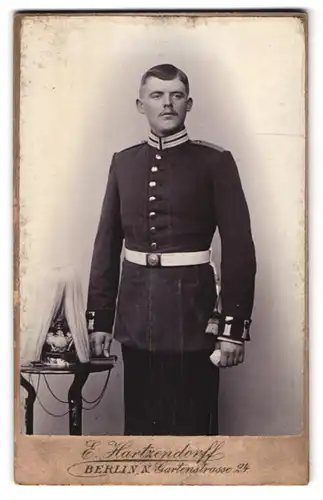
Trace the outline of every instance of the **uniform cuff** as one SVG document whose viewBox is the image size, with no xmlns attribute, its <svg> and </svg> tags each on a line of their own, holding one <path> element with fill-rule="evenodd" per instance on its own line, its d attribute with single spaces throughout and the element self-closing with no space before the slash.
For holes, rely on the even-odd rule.
<svg viewBox="0 0 323 500">
<path fill-rule="evenodd" d="M 247 320 L 230 316 L 226 316 L 216 311 L 214 311 L 211 318 L 209 319 L 208 324 L 206 329 L 206 333 L 210 333 L 224 340 L 246 341 L 250 341 L 250 331 L 251 319 Z"/>
<path fill-rule="evenodd" d="M 236 344 L 239 345 L 244 345 L 244 341 L 240 340 L 234 340 L 230 338 L 219 336 L 218 335 L 217 340 L 222 341 L 223 341 Z"/>
<path fill-rule="evenodd" d="M 97 311 L 86 311 L 86 317 L 88 332 L 91 333 L 94 331 L 100 331 L 110 333 L 112 333 L 113 324 L 114 320 L 114 312 L 107 310 L 101 310 Z"/>
</svg>

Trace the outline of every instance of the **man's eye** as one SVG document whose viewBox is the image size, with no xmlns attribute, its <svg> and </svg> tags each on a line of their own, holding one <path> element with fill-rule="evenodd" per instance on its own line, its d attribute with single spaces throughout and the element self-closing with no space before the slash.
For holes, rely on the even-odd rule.
<svg viewBox="0 0 323 500">
<path fill-rule="evenodd" d="M 161 94 L 152 94 L 152 96 L 150 96 L 154 99 L 157 99 L 161 97 Z"/>
<path fill-rule="evenodd" d="M 175 94 L 172 96 L 176 99 L 182 99 L 184 96 L 181 94 Z"/>
</svg>

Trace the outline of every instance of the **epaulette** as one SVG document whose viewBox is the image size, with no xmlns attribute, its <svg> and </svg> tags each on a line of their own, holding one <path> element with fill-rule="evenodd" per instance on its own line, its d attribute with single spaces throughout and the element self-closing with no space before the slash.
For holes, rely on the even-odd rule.
<svg viewBox="0 0 323 500">
<path fill-rule="evenodd" d="M 224 152 L 225 150 L 226 149 L 222 147 L 212 143 L 206 141 L 200 140 L 194 140 L 192 141 L 195 145 L 196 144 L 208 147 L 216 150 L 220 152 Z"/>
<path fill-rule="evenodd" d="M 141 141 L 141 142 L 131 146 L 120 151 L 120 152 L 124 152 L 134 148 L 136 148 L 140 146 L 142 146 L 142 145 L 147 143 L 147 140 L 145 140 Z"/>
</svg>

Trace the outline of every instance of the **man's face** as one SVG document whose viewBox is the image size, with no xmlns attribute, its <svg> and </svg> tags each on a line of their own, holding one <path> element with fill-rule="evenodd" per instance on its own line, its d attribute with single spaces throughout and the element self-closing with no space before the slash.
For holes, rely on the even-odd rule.
<svg viewBox="0 0 323 500">
<path fill-rule="evenodd" d="M 186 114 L 192 108 L 192 99 L 188 97 L 185 86 L 178 78 L 171 80 L 162 80 L 151 76 L 141 88 L 140 97 L 137 101 L 137 108 L 140 113 L 145 114 L 152 130 L 157 136 L 165 136 L 174 133 L 182 128 L 185 122 Z"/>
</svg>

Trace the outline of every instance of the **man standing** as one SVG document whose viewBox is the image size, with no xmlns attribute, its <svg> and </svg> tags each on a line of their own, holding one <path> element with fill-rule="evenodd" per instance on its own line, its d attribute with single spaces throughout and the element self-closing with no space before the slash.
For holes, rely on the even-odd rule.
<svg viewBox="0 0 323 500">
<path fill-rule="evenodd" d="M 114 324 L 114 336 L 122 345 L 124 374 L 125 435 L 212 435 L 218 433 L 217 409 L 219 369 L 208 358 L 217 344 L 221 352 L 220 367 L 229 367 L 244 361 L 244 341 L 249 340 L 249 328 L 254 296 L 254 284 L 256 265 L 249 215 L 237 168 L 231 153 L 211 144 L 190 140 L 184 125 L 186 115 L 192 108 L 188 79 L 184 72 L 170 64 L 162 64 L 149 69 L 142 77 L 137 105 L 138 111 L 146 116 L 150 127 L 148 141 L 114 154 L 111 166 L 92 258 L 87 309 L 91 345 L 95 356 L 109 349 Z M 210 263 L 210 246 L 217 227 L 221 238 L 221 314 L 216 316 L 215 307 L 217 296 L 213 267 Z M 217 338 L 205 332 L 218 319 Z M 119 282 L 120 258 L 123 240 L 125 244 L 125 257 Z"/>
</svg>

